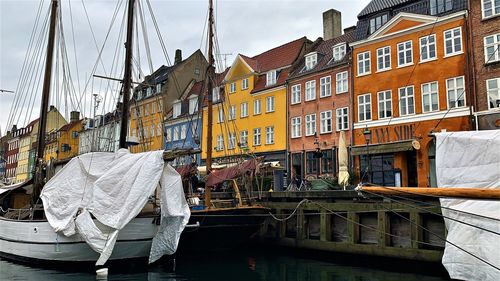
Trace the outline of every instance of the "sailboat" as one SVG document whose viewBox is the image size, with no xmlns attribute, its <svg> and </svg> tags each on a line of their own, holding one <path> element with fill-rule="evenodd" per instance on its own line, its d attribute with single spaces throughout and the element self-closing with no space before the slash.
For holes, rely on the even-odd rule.
<svg viewBox="0 0 500 281">
<path fill-rule="evenodd" d="M 59 5 L 59 0 L 53 0 L 51 4 L 49 33 L 46 58 L 37 146 L 37 155 L 33 180 L 12 188 L 22 188 L 31 192 L 31 203 L 28 209 L 8 209 L 0 218 L 0 254 L 10 259 L 33 262 L 94 262 L 98 265 L 103 265 L 108 260 L 119 260 L 150 257 L 150 263 L 165 254 L 175 253 L 180 234 L 186 225 L 189 218 L 189 211 L 182 192 L 179 175 L 167 164 L 164 168 L 163 152 L 152 152 L 140 155 L 133 155 L 127 152 L 111 153 L 91 153 L 74 158 L 51 179 L 45 184 L 44 150 L 46 119 L 50 91 L 55 35 Z M 129 93 L 131 88 L 133 21 L 135 0 L 128 0 L 127 37 L 122 95 L 121 114 L 120 148 L 127 148 L 126 138 L 127 134 Z M 178 202 L 159 210 L 154 208 L 156 202 L 151 203 L 149 199 L 158 183 L 162 184 L 162 202 L 177 200 Z M 99 202 L 103 204 L 128 205 L 123 209 L 115 208 L 111 205 L 98 207 L 83 203 L 99 197 L 99 192 L 110 200 Z M 109 174 L 109 171 L 117 170 L 107 164 L 123 161 L 132 161 L 130 167 L 122 166 L 122 173 Z M 146 164 L 136 166 L 136 161 L 142 158 L 143 164 L 155 160 L 158 165 L 149 168 Z M 129 167 L 142 169 L 131 173 L 138 176 L 126 181 Z M 148 173 L 156 168 L 155 180 L 143 180 L 153 175 Z M 63 219 L 67 219 L 67 224 L 55 229 L 54 224 L 62 223 Z M 117 197 L 127 185 L 126 196 L 121 198 Z M 168 248 L 161 249 L 155 248 L 155 244 L 165 244 Z M 168 187 L 174 198 L 165 198 Z M 169 217 L 168 221 L 164 219 L 167 213 L 178 213 Z M 64 218 L 63 210 L 72 211 Z M 166 236 L 175 238 L 167 243 Z M 136 198 L 138 202 L 127 202 Z M 111 222 L 106 222 L 106 215 Z M 78 182 L 78 178 L 86 183 Z M 44 204 L 40 205 L 40 197 Z M 81 198 L 73 197 L 80 194 Z"/>
</svg>

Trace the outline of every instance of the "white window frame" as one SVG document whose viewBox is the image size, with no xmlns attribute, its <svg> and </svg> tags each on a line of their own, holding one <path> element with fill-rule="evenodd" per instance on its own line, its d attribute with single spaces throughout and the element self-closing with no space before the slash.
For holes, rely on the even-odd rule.
<svg viewBox="0 0 500 281">
<path fill-rule="evenodd" d="M 275 85 L 277 82 L 277 70 L 271 70 L 266 73 L 266 86 L 268 86 Z"/>
<path fill-rule="evenodd" d="M 392 101 L 392 91 L 390 90 L 384 90 L 386 91 L 381 91 L 377 93 L 378 109 L 378 119 L 382 119 L 391 118 L 393 114 Z M 390 116 L 386 116 L 388 111 L 390 111 Z M 383 109 L 383 115 L 381 115 L 381 109 Z M 387 93 L 389 93 L 389 97 L 387 97 Z"/>
<path fill-rule="evenodd" d="M 198 111 L 198 96 L 194 96 L 189 99 L 189 114 L 193 114 Z"/>
<path fill-rule="evenodd" d="M 371 73 L 371 54 L 370 50 L 365 52 L 359 53 L 357 55 L 357 75 L 360 76 L 367 75 Z"/>
<path fill-rule="evenodd" d="M 437 55 L 436 38 L 435 34 L 430 34 L 432 35 L 424 36 L 419 38 L 419 43 L 420 49 L 419 47 L 420 52 L 419 59 L 420 57 L 420 62 L 425 62 L 432 61 L 437 59 Z M 423 58 L 424 50 L 427 55 L 427 58 Z M 434 55 L 435 56 L 431 57 L 431 51 L 433 48 Z M 432 38 L 433 42 L 429 43 L 429 39 Z"/>
<path fill-rule="evenodd" d="M 455 77 L 447 79 L 446 82 L 446 87 L 447 107 L 448 109 L 452 108 L 456 108 L 465 107 L 466 103 L 465 83 L 465 79 L 464 76 L 458 76 L 460 77 Z M 460 81 L 458 80 L 462 80 L 462 89 L 458 88 L 457 85 L 457 81 Z M 455 99 L 453 101 L 453 105 L 451 105 L 450 96 L 450 94 L 453 94 Z M 460 106 L 457 105 L 457 101 L 462 100 L 463 98 L 463 104 L 464 105 Z M 453 87 L 451 88 L 449 87 L 449 83 L 447 82 L 453 82 Z"/>
<path fill-rule="evenodd" d="M 317 54 L 316 52 L 312 52 L 305 55 L 305 71 L 313 69 L 317 64 Z"/>
<path fill-rule="evenodd" d="M 249 80 L 248 78 L 244 78 L 243 80 L 242 78 L 242 87 L 241 85 L 242 90 L 244 90 L 248 89 L 248 84 Z"/>
<path fill-rule="evenodd" d="M 228 135 L 228 149 L 235 149 L 236 145 L 236 133 L 234 132 L 230 132 Z"/>
<path fill-rule="evenodd" d="M 241 103 L 240 108 L 240 118 L 243 118 L 248 117 L 248 102 L 243 102 L 245 103 Z"/>
<path fill-rule="evenodd" d="M 181 102 L 175 102 L 173 105 L 172 118 L 176 118 L 181 115 L 182 106 Z M 147 108 L 146 107 L 146 112 L 150 111 Z M 145 116 L 147 115 L 145 112 Z"/>
<path fill-rule="evenodd" d="M 320 78 L 320 98 L 328 97 L 331 96 L 331 76 L 327 76 Z"/>
<path fill-rule="evenodd" d="M 314 80 L 310 80 L 312 81 L 307 81 L 305 84 L 305 101 L 309 101 L 317 99 L 316 98 L 316 81 Z"/>
<path fill-rule="evenodd" d="M 222 134 L 218 135 L 217 134 L 216 141 L 216 150 L 219 151 L 220 151 L 224 150 L 224 138 Z"/>
<path fill-rule="evenodd" d="M 224 110 L 221 106 L 221 109 L 220 107 L 217 113 L 218 116 L 218 120 L 217 118 L 218 122 L 219 123 L 225 122 L 224 121 Z"/>
<path fill-rule="evenodd" d="M 339 94 L 348 92 L 349 85 L 348 80 L 349 79 L 348 76 L 349 76 L 348 71 L 342 71 L 344 72 L 337 73 L 336 76 L 336 94 Z"/>
<path fill-rule="evenodd" d="M 482 18 L 485 19 L 493 17 L 498 16 L 500 15 L 500 2 L 499 0 L 481 0 L 481 4 Z M 485 2 L 490 3 L 491 7 L 491 15 L 486 16 L 485 9 Z M 495 7 L 495 2 L 497 2 L 498 1 L 498 7 Z M 498 12 L 497 13 L 496 8 L 498 8 Z"/>
<path fill-rule="evenodd" d="M 180 126 L 174 126 L 172 132 L 172 136 L 173 136 L 172 140 L 174 141 L 178 141 L 180 138 Z M 141 130 L 143 133 L 144 136 L 144 130 Z M 146 137 L 145 135 L 144 137 Z"/>
<path fill-rule="evenodd" d="M 359 95 L 357 98 L 358 102 L 358 122 L 362 122 L 371 121 L 372 119 L 372 109 L 371 102 L 372 98 L 370 93 L 366 93 L 368 94 Z M 367 96 L 369 99 L 369 101 L 367 101 Z M 368 117 L 368 112 L 370 116 Z M 363 109 L 363 112 L 360 110 Z"/>
<path fill-rule="evenodd" d="M 269 96 L 267 97 L 266 98 L 266 113 L 270 113 L 275 111 L 275 97 L 273 96 Z"/>
<path fill-rule="evenodd" d="M 253 115 L 257 115 L 261 114 L 261 101 L 260 99 L 256 99 L 255 101 L 254 99 L 253 108 Z"/>
<path fill-rule="evenodd" d="M 232 82 L 231 84 L 230 82 L 230 86 L 229 93 L 235 93 L 236 91 L 236 82 Z"/>
<path fill-rule="evenodd" d="M 234 105 L 232 105 L 229 107 L 228 120 L 235 120 L 236 118 L 236 106 Z"/>
<path fill-rule="evenodd" d="M 499 102 L 497 106 L 497 102 L 498 101 L 500 100 L 500 77 L 496 78 L 485 80 L 486 84 L 486 89 L 488 100 L 487 98 L 488 104 L 488 109 L 491 110 L 496 109 L 500 109 L 500 104 Z M 493 108 L 490 103 L 490 98 L 495 95 L 496 93 L 496 99 L 492 102 L 493 104 Z M 491 88 L 490 86 L 490 82 L 496 82 L 496 88 Z"/>
<path fill-rule="evenodd" d="M 379 48 L 376 50 L 377 58 L 377 71 L 379 72 L 389 70 L 392 68 L 391 61 L 391 46 L 386 46 Z"/>
<path fill-rule="evenodd" d="M 399 109 L 399 116 L 405 116 L 414 115 L 415 113 L 415 92 L 414 87 L 413 85 L 405 87 L 402 87 L 398 89 L 398 95 L 399 101 L 398 99 Z M 406 111 L 403 111 L 403 106 L 406 106 Z M 410 108 L 414 109 L 412 110 L 414 111 L 410 112 Z M 409 101 L 409 100 L 411 99 L 411 105 Z M 410 90 L 411 88 L 411 92 L 410 94 Z"/>
<path fill-rule="evenodd" d="M 333 47 L 333 53 L 332 57 L 334 61 L 339 61 L 343 59 L 345 57 L 346 53 L 346 43 L 344 42 L 338 44 Z"/>
<path fill-rule="evenodd" d="M 333 131 L 332 116 L 332 110 L 328 110 L 326 111 L 320 112 L 320 134 L 330 133 Z"/>
<path fill-rule="evenodd" d="M 274 134 L 274 126 L 270 126 L 266 127 L 266 144 L 268 145 L 270 144 L 274 144 L 274 139 L 275 141 Z"/>
<path fill-rule="evenodd" d="M 397 44 L 397 58 L 398 68 L 407 66 L 412 65 L 413 65 L 413 42 L 412 40 L 408 40 Z M 405 63 L 401 63 L 401 58 L 403 58 Z M 410 54 L 409 58 L 410 60 L 408 62 L 408 51 Z M 408 48 L 408 43 L 410 44 Z"/>
<path fill-rule="evenodd" d="M 448 57 L 461 54 L 463 53 L 463 42 L 462 29 L 461 27 L 458 27 L 450 29 L 444 31 L 443 34 L 444 54 L 444 58 Z M 460 50 L 456 50 L 456 46 L 455 46 L 454 42 L 457 37 L 455 34 L 454 34 L 457 29 L 461 33 L 458 37 L 460 39 Z M 452 50 L 449 54 L 448 52 L 447 47 L 447 42 L 448 44 L 451 40 L 452 46 Z M 451 36 L 450 38 L 446 38 L 446 36 L 447 32 L 451 32 Z"/>
<path fill-rule="evenodd" d="M 315 113 L 311 114 L 305 115 L 305 136 L 312 136 L 316 134 L 316 114 Z"/>
<path fill-rule="evenodd" d="M 188 125 L 184 124 L 181 126 L 180 133 L 180 140 L 182 140 L 186 139 L 187 135 L 187 126 Z"/>
<path fill-rule="evenodd" d="M 248 148 L 248 130 L 242 130 L 244 131 L 240 131 L 240 147 L 246 148 L 247 146 Z"/>
<path fill-rule="evenodd" d="M 295 117 L 291 118 L 291 138 L 298 138 L 302 136 L 301 117 L 302 116 L 297 116 L 299 117 Z"/>
<path fill-rule="evenodd" d="M 220 101 L 220 87 L 214 87 L 212 91 L 212 102 L 216 102 Z"/>
<path fill-rule="evenodd" d="M 423 83 L 421 86 L 422 113 L 423 111 L 423 113 L 439 111 L 439 83 L 436 81 L 431 81 L 433 82 Z M 424 101 L 427 96 L 428 96 L 429 102 L 429 109 L 426 109 L 426 107 Z M 433 96 L 436 97 L 436 102 L 434 105 L 433 100 Z M 435 90 L 432 89 L 433 85 L 435 85 Z M 436 108 L 434 110 L 433 108 L 435 104 Z"/>
<path fill-rule="evenodd" d="M 496 34 L 489 35 L 484 37 L 484 46 L 485 64 L 496 62 L 500 61 L 500 33 L 496 33 Z M 493 54 L 488 54 L 488 48 L 493 48 Z M 487 38 L 491 38 L 494 40 L 490 43 L 487 43 Z"/>
<path fill-rule="evenodd" d="M 349 130 L 349 109 L 348 107 L 344 107 L 342 108 L 337 108 L 336 111 L 336 131 Z M 346 125 L 346 126 L 343 125 L 347 124 Z"/>
<path fill-rule="evenodd" d="M 257 146 L 261 145 L 261 128 L 254 128 L 253 131 L 253 146 Z"/>
<path fill-rule="evenodd" d="M 299 84 L 295 85 L 294 84 L 291 88 L 291 104 L 297 104 L 301 102 L 301 85 Z"/>
</svg>

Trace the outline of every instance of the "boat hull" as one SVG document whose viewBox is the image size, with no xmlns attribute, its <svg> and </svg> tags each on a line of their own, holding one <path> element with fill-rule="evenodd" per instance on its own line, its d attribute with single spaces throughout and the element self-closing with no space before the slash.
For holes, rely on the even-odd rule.
<svg viewBox="0 0 500 281">
<path fill-rule="evenodd" d="M 47 221 L 23 221 L 11 220 L 0 218 L 0 255 L 9 259 L 22 260 L 65 262 L 94 262 L 99 258 L 99 254 L 90 248 L 81 237 L 77 233 L 69 238 L 55 232 Z M 135 218 L 120 231 L 112 254 L 109 260 L 118 260 L 148 257 L 150 252 L 152 238 L 155 234 L 158 228 L 154 217 L 146 217 L 142 218 Z"/>
</svg>

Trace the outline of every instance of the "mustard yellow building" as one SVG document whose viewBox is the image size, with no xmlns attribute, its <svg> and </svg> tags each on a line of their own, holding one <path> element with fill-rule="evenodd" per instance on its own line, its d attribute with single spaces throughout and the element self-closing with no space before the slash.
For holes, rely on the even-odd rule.
<svg viewBox="0 0 500 281">
<path fill-rule="evenodd" d="M 16 178 L 15 182 L 18 183 L 26 181 L 29 177 L 27 176 L 30 174 L 29 165 L 29 155 L 31 147 L 31 135 L 35 122 L 35 121 L 29 123 L 26 127 L 21 129 L 22 133 L 19 137 L 19 145 L 18 160 L 18 164 L 16 170 Z"/>
<path fill-rule="evenodd" d="M 83 119 L 80 119 L 80 112 L 72 111 L 70 117 L 70 123 L 68 123 L 56 130 L 54 130 L 47 135 L 44 159 L 47 161 L 51 159 L 60 160 L 64 160 L 69 159 L 79 154 L 79 133 L 82 129 L 83 125 Z"/>
<path fill-rule="evenodd" d="M 286 158 L 287 124 L 286 120 L 287 104 L 285 81 L 288 77 L 291 66 L 296 59 L 303 54 L 309 41 L 304 37 L 275 48 L 253 57 L 249 57 L 239 54 L 224 78 L 222 91 L 215 87 L 213 95 L 214 104 L 213 109 L 212 143 L 213 143 L 212 154 L 214 161 L 221 163 L 226 162 L 231 162 L 242 155 L 265 156 L 265 161 L 280 161 L 283 166 Z M 203 111 L 203 140 L 207 140 L 207 107 Z M 202 158 L 206 160 L 206 141 L 203 141 Z"/>
</svg>

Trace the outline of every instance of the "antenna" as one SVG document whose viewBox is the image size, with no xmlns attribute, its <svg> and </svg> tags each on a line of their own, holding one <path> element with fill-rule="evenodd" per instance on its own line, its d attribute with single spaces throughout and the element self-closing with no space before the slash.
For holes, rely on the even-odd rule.
<svg viewBox="0 0 500 281">
<path fill-rule="evenodd" d="M 234 54 L 230 53 L 219 53 L 215 55 L 218 56 L 223 57 L 224 62 L 223 69 L 221 71 L 225 70 L 227 67 L 227 58 L 228 56 L 232 56 Z"/>
<path fill-rule="evenodd" d="M 2 89 L 0 89 L 0 92 L 3 93 L 14 93 L 16 92 L 8 90 Z"/>
</svg>

